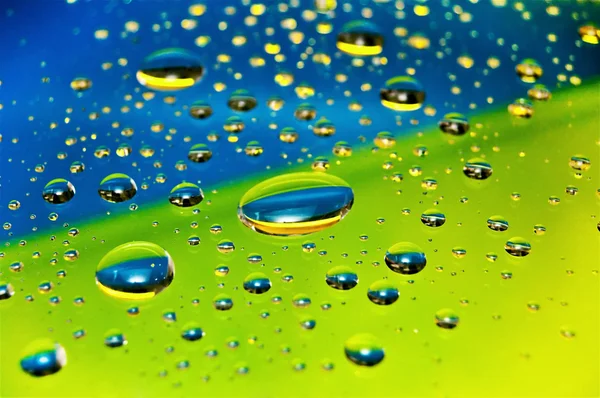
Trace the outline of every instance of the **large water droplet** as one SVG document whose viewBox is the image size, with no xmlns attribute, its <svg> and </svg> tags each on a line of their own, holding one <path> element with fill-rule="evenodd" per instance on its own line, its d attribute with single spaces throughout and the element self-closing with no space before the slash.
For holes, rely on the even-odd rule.
<svg viewBox="0 0 600 398">
<path fill-rule="evenodd" d="M 517 257 L 524 257 L 528 255 L 531 251 L 531 247 L 530 243 L 523 238 L 519 237 L 513 237 L 506 242 L 505 247 L 506 252 L 511 255 Z"/>
<path fill-rule="evenodd" d="M 195 184 L 189 183 L 184 182 L 175 186 L 171 191 L 169 195 L 169 202 L 174 205 L 180 207 L 191 207 L 196 205 L 200 203 L 204 198 L 202 190 Z"/>
<path fill-rule="evenodd" d="M 357 285 L 359 280 L 357 275 L 350 267 L 344 266 L 337 266 L 332 268 L 327 272 L 326 277 L 326 283 L 331 287 L 335 289 L 342 290 L 348 290 L 353 288 Z"/>
<path fill-rule="evenodd" d="M 31 344 L 25 349 L 26 353 L 20 362 L 21 368 L 30 375 L 38 377 L 50 375 L 58 372 L 67 364 L 67 358 L 65 350 L 61 345 L 50 340 L 44 339 Z"/>
<path fill-rule="evenodd" d="M 414 274 L 419 272 L 426 266 L 426 257 L 421 248 L 412 243 L 406 242 L 400 242 L 389 248 L 385 256 L 385 262 L 392 271 L 403 274 Z"/>
<path fill-rule="evenodd" d="M 204 73 L 204 69 L 199 58 L 187 50 L 175 48 L 169 48 L 154 52 L 144 60 L 142 65 L 136 74 L 136 77 L 139 83 L 154 90 L 165 91 L 175 91 L 191 87 L 199 81 Z"/>
<path fill-rule="evenodd" d="M 104 178 L 101 182 L 98 191 L 99 195 L 105 200 L 109 202 L 116 203 L 123 202 L 131 199 L 137 194 L 137 186 L 134 180 L 126 174 L 118 173 L 114 173 Z"/>
<path fill-rule="evenodd" d="M 47 183 L 43 190 L 42 195 L 44 199 L 49 203 L 54 204 L 60 204 L 65 203 L 69 201 L 74 197 L 75 193 L 75 187 L 68 181 L 64 179 L 58 178 L 60 179 L 55 179 Z"/>
<path fill-rule="evenodd" d="M 392 304 L 398 300 L 399 296 L 399 291 L 392 283 L 385 280 L 381 280 L 375 282 L 369 286 L 367 293 L 369 300 L 374 303 L 380 305 L 388 305 Z"/>
<path fill-rule="evenodd" d="M 348 339 L 345 343 L 344 350 L 345 348 L 345 354 L 348 359 L 354 363 L 361 366 L 374 366 L 380 363 L 384 358 L 384 350 L 375 337 L 369 334 L 358 334 Z"/>
<path fill-rule="evenodd" d="M 169 254 L 161 247 L 153 243 L 141 241 L 135 241 L 115 247 L 103 257 L 96 270 L 96 280 L 97 284 L 103 292 L 115 297 L 129 299 L 142 299 L 149 298 L 154 296 L 170 285 L 174 277 L 174 264 Z"/>
<path fill-rule="evenodd" d="M 398 111 L 412 111 L 420 109 L 425 99 L 425 92 L 418 81 L 408 76 L 400 76 L 387 80 L 384 87 L 380 91 L 381 104 L 390 109 Z"/>
<path fill-rule="evenodd" d="M 238 218 L 248 227 L 263 234 L 285 236 L 307 234 L 322 230 L 337 223 L 348 213 L 352 206 L 354 198 L 353 192 L 346 182 L 337 177 L 322 173 L 293 173 L 272 178 L 256 185 L 243 196 L 238 207 Z"/>
<path fill-rule="evenodd" d="M 244 281 L 243 284 L 244 289 L 250 293 L 257 294 L 261 294 L 266 292 L 270 290 L 271 286 L 271 282 L 268 277 L 264 274 L 259 272 L 255 272 L 247 276 Z"/>
<path fill-rule="evenodd" d="M 370 56 L 379 54 L 383 51 L 384 40 L 383 36 L 375 24 L 364 20 L 359 20 L 346 23 L 337 37 L 337 41 L 336 45 L 339 50 L 350 55 L 357 56 Z"/>
</svg>

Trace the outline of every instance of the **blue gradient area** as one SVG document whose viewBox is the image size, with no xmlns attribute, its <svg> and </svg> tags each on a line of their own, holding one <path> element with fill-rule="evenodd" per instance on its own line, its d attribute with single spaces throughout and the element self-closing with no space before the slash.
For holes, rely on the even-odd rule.
<svg viewBox="0 0 600 398">
<path fill-rule="evenodd" d="M 126 212 L 130 203 L 143 205 L 167 198 L 171 188 L 184 180 L 197 183 L 202 187 L 234 183 L 237 178 L 293 163 L 306 156 L 303 146 L 313 155 L 330 154 L 333 144 L 340 139 L 358 145 L 360 135 L 370 141 L 379 131 L 388 130 L 399 136 L 437 122 L 447 112 L 457 111 L 469 115 L 471 102 L 480 110 L 503 104 L 525 95 L 529 85 L 519 81 L 513 68 L 523 58 L 534 58 L 545 68 L 540 82 L 555 90 L 558 73 L 575 74 L 584 79 L 598 73 L 598 47 L 584 44 L 577 48 L 578 27 L 588 21 L 600 21 L 600 7 L 560 1 L 561 16 L 548 16 L 543 0 L 523 2 L 533 18 L 527 22 L 513 7 L 495 8 L 487 0 L 474 4 L 467 1 L 453 1 L 474 16 L 472 23 L 460 23 L 452 8 L 442 1 L 428 2 L 431 11 L 428 17 L 418 17 L 411 12 L 416 1 L 405 1 L 405 19 L 396 20 L 394 3 L 352 2 L 352 12 L 343 12 L 340 1 L 329 36 L 316 33 L 315 22 L 331 18 L 321 14 L 311 24 L 301 18 L 302 9 L 312 8 L 313 0 L 301 0 L 301 6 L 280 14 L 273 2 L 252 28 L 243 23 L 250 10 L 239 1 L 207 1 L 207 14 L 197 18 L 198 26 L 190 31 L 181 28 L 180 20 L 191 17 L 187 9 L 194 1 L 81 0 L 71 5 L 62 0 L 3 0 L 0 6 L 1 53 L 0 72 L 0 134 L 0 221 L 12 223 L 11 230 L 1 230 L 7 240 L 63 223 L 73 224 L 105 213 Z M 134 104 L 145 90 L 134 77 L 145 57 L 158 50 L 170 47 L 181 47 L 199 55 L 207 70 L 200 84 L 176 94 L 176 104 L 165 105 L 163 92 L 137 110 Z M 335 37 L 345 23 L 362 18 L 359 3 L 374 9 L 372 21 L 382 32 L 386 40 L 382 55 L 388 58 L 386 67 L 369 67 L 370 57 L 362 68 L 351 67 L 351 56 L 336 54 Z M 425 117 L 422 111 L 399 113 L 386 109 L 379 103 L 379 90 L 389 78 L 406 74 L 407 68 L 416 68 L 415 76 L 427 93 L 426 104 L 437 108 L 436 117 Z M 236 144 L 228 143 L 222 127 L 226 118 L 234 114 L 227 106 L 227 99 L 235 89 L 248 89 L 260 104 L 251 112 L 239 114 L 247 126 Z M 129 174 L 139 186 L 147 182 L 148 190 L 140 189 L 133 201 L 125 204 L 103 203 L 97 192 L 100 181 L 108 174 L 118 172 Z M 316 105 L 318 117 L 325 116 L 337 126 L 334 138 L 315 137 L 311 131 L 312 123 L 295 120 L 293 110 L 303 101 Z M 43 201 L 41 191 L 46 183 L 55 178 L 67 178 L 77 189 L 76 197 L 60 210 Z M 175 170 L 175 162 L 186 159 L 192 144 L 206 142 L 215 156 L 206 164 L 189 163 L 186 171 Z M 393 35 L 396 26 L 406 27 L 409 33 L 423 32 L 431 39 L 431 49 L 419 51 L 408 47 L 405 39 Z M 308 58 L 300 70 L 295 65 L 312 38 L 314 52 L 326 52 L 333 58 L 330 66 L 317 65 Z M 293 46 L 279 22 L 286 17 L 294 17 L 305 37 L 303 44 Z M 212 105 L 214 115 L 205 121 L 191 118 L 183 108 L 201 99 Z M 69 86 L 71 80 L 81 75 L 91 79 L 94 86 L 79 97 Z M 235 149 L 257 139 L 264 146 L 264 154 L 254 159 Z M 267 41 L 280 43 L 287 60 L 278 64 L 263 49 Z M 298 99 L 293 88 L 303 81 L 314 86 L 318 94 L 307 100 Z M 295 84 L 280 88 L 272 79 L 282 69 L 294 72 Z M 280 128 L 294 127 L 300 136 L 296 144 L 281 143 L 278 138 Z M 275 94 L 287 102 L 281 111 L 272 114 L 265 101 Z M 456 58 L 465 52 L 474 57 L 474 67 L 468 70 L 457 65 Z M 133 147 L 133 155 L 121 159 L 114 153 L 119 144 L 126 142 Z M 491 55 L 500 58 L 501 66 L 485 75 L 486 61 Z M 93 157 L 95 147 L 106 144 L 113 152 L 105 159 Z M 251 68 L 248 58 L 257 53 L 267 60 L 263 68 Z M 140 32 L 121 35 L 128 20 L 139 22 Z M 233 48 L 231 38 L 238 33 L 247 35 L 247 45 Z M 196 47 L 193 40 L 200 35 L 210 35 L 211 43 L 205 48 Z M 85 162 L 85 172 L 71 175 L 69 165 L 74 161 Z M 94 30 L 105 28 L 111 33 L 106 41 L 94 40 Z M 151 145 L 157 153 L 145 159 L 138 152 L 142 145 Z M 233 57 L 230 64 L 217 64 L 216 57 L 223 52 Z M 358 100 L 364 107 L 361 112 L 348 111 L 349 101 Z M 160 120 L 165 126 L 163 133 L 150 132 L 150 124 Z M 365 113 L 373 119 L 372 126 L 359 126 L 358 119 Z M 87 136 L 87 140 L 67 147 L 65 138 Z M 216 143 L 208 143 L 205 136 L 213 130 L 222 136 Z M 21 210 L 9 211 L 6 204 L 13 199 L 21 201 Z M 215 82 L 224 82 L 228 88 L 219 94 L 212 88 Z M 224 7 L 232 4 L 238 9 L 234 16 L 225 16 Z M 334 79 L 336 73 L 348 74 L 348 81 L 341 85 Z M 126 126 L 136 131 L 129 139 L 119 134 Z M 155 182 L 157 173 L 164 173 L 168 180 L 163 184 Z M 60 212 L 56 224 L 48 220 L 49 212 Z M 549 32 L 559 36 L 556 44 L 546 40 Z M 450 94 L 452 85 L 460 86 L 462 95 Z M 368 81 L 373 89 L 364 93 L 359 87 Z M 104 72 L 100 64 L 112 61 L 113 68 Z M 217 28 L 219 20 L 229 23 L 225 32 Z M 46 165 L 43 174 L 33 171 L 36 164 Z M 175 129 L 171 142 L 164 139 L 169 129 Z M 265 36 L 265 27 L 275 28 L 274 36 Z M 98 120 L 89 120 L 89 112 L 100 112 Z M 566 62 L 576 65 L 573 72 L 565 71 Z M 452 50 L 440 60 L 435 52 Z M 68 158 L 59 161 L 57 153 L 64 152 Z M 240 81 L 232 77 L 237 71 L 244 76 Z M 126 66 L 118 65 L 119 58 L 127 58 Z M 494 105 L 487 105 L 486 98 L 494 97 Z M 162 27 L 157 33 L 151 29 L 156 23 Z M 277 123 L 277 130 L 268 129 L 269 123 Z M 411 125 L 410 119 L 419 119 L 419 126 Z M 326 105 L 328 97 L 335 99 L 334 105 Z M 129 113 L 120 113 L 123 106 L 130 107 Z M 551 61 L 555 56 L 561 61 L 557 66 Z M 479 80 L 482 88 L 475 88 L 473 81 Z M 112 110 L 107 115 L 101 110 L 108 106 Z M 447 47 L 439 47 L 443 37 Z M 52 121 L 59 127 L 50 130 Z M 578 22 L 571 17 L 577 12 Z"/>
<path fill-rule="evenodd" d="M 297 223 L 327 219 L 334 216 L 339 215 L 341 209 L 346 207 L 353 202 L 354 196 L 351 188 L 347 187 L 321 187 L 291 191 L 262 198 L 243 205 L 241 210 L 244 215 L 252 220 L 265 222 L 278 223 Z"/>
</svg>

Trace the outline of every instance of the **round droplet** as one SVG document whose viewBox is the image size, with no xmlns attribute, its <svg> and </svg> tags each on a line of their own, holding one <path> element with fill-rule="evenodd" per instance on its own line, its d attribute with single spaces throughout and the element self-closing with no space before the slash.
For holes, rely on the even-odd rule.
<svg viewBox="0 0 600 398">
<path fill-rule="evenodd" d="M 396 144 L 396 140 L 393 134 L 387 131 L 381 131 L 383 132 L 379 132 L 374 140 L 374 144 L 378 147 L 384 149 L 388 149 L 394 147 Z"/>
<path fill-rule="evenodd" d="M 223 126 L 223 128 L 226 132 L 230 133 L 235 134 L 239 133 L 243 131 L 245 127 L 245 125 L 241 118 L 237 116 L 232 116 L 227 119 L 226 120 Z"/>
<path fill-rule="evenodd" d="M 284 106 L 285 102 L 282 98 L 275 96 L 274 97 L 270 97 L 267 101 L 267 106 L 273 111 L 279 111 Z"/>
<path fill-rule="evenodd" d="M 435 209 L 431 209 L 424 212 L 421 216 L 421 222 L 425 225 L 429 227 L 439 227 L 445 224 L 446 220 L 446 215 Z"/>
<path fill-rule="evenodd" d="M 494 231 L 502 232 L 505 231 L 509 228 L 509 223 L 504 217 L 497 215 L 491 217 L 487 220 L 487 224 L 488 228 Z"/>
<path fill-rule="evenodd" d="M 188 153 L 188 159 L 194 162 L 198 163 L 202 163 L 206 162 L 212 158 L 212 152 L 207 145 L 203 144 L 194 144 L 190 149 Z"/>
<path fill-rule="evenodd" d="M 406 275 L 415 274 L 423 270 L 426 264 L 426 257 L 422 249 L 413 243 L 405 242 L 401 242 L 394 245 L 387 250 L 385 257 L 385 261 L 387 265 L 392 271 Z"/>
<path fill-rule="evenodd" d="M 49 203 L 54 204 L 60 204 L 65 203 L 69 201 L 74 197 L 75 193 L 75 187 L 68 181 L 64 179 L 55 179 L 47 183 L 43 190 L 42 195 L 44 199 Z"/>
<path fill-rule="evenodd" d="M 204 198 L 202 190 L 196 185 L 192 183 L 185 183 L 185 182 L 175 186 L 171 191 L 169 195 L 169 202 L 174 205 L 180 207 L 191 207 L 201 203 Z"/>
<path fill-rule="evenodd" d="M 479 158 L 473 158 L 468 161 L 463 167 L 463 172 L 468 178 L 479 180 L 483 180 L 489 178 L 492 174 L 493 170 L 490 164 Z"/>
<path fill-rule="evenodd" d="M 306 294 L 300 293 L 295 295 L 292 299 L 292 304 L 296 307 L 300 308 L 304 308 L 310 306 L 311 302 L 311 299 Z"/>
<path fill-rule="evenodd" d="M 287 143 L 295 143 L 298 138 L 298 134 L 294 128 L 290 127 L 285 127 L 280 131 L 279 136 L 280 141 Z"/>
<path fill-rule="evenodd" d="M 328 159 L 324 157 L 316 157 L 311 166 L 311 168 L 315 171 L 319 171 L 323 172 L 328 170 L 330 166 L 330 163 Z"/>
<path fill-rule="evenodd" d="M 112 329 L 105 334 L 104 343 L 106 347 L 112 348 L 116 348 L 124 346 L 128 343 L 124 334 L 117 329 Z"/>
<path fill-rule="evenodd" d="M 348 142 L 344 141 L 338 141 L 334 146 L 332 150 L 332 152 L 335 156 L 340 157 L 348 157 L 352 155 L 352 147 Z"/>
<path fill-rule="evenodd" d="M 301 121 L 309 121 L 315 119 L 317 114 L 316 108 L 310 104 L 306 103 L 304 103 L 299 105 L 296 109 L 294 113 L 295 118 Z"/>
<path fill-rule="evenodd" d="M 263 153 L 264 150 L 262 145 L 257 141 L 251 141 L 249 142 L 248 142 L 244 150 L 245 154 L 248 156 L 254 157 L 259 156 Z"/>
<path fill-rule="evenodd" d="M 8 282 L 0 280 L 0 300 L 4 300 L 9 299 L 14 295 L 14 289 L 12 285 Z"/>
<path fill-rule="evenodd" d="M 96 283 L 103 292 L 115 297 L 127 299 L 143 299 L 152 297 L 159 293 L 170 285 L 174 277 L 174 264 L 169 254 L 161 247 L 153 243 L 141 241 L 135 241 L 115 247 L 103 257 L 96 270 Z"/>
<path fill-rule="evenodd" d="M 543 74 L 543 69 L 534 59 L 528 58 L 520 62 L 516 67 L 516 72 L 520 79 L 524 82 L 529 83 L 533 83 L 537 81 Z"/>
<path fill-rule="evenodd" d="M 242 112 L 246 112 L 251 110 L 255 108 L 257 104 L 256 98 L 246 90 L 241 89 L 233 92 L 229 99 L 227 104 L 229 108 L 235 111 Z"/>
<path fill-rule="evenodd" d="M 519 98 L 508 106 L 508 110 L 510 114 L 516 117 L 523 118 L 531 118 L 534 112 L 533 105 L 530 101 L 524 98 Z"/>
<path fill-rule="evenodd" d="M 192 118 L 201 120 L 209 118 L 213 114 L 213 110 L 211 106 L 207 103 L 203 101 L 196 101 L 190 106 L 189 110 L 189 114 Z"/>
<path fill-rule="evenodd" d="M 271 282 L 267 276 L 262 273 L 256 272 L 252 273 L 246 277 L 243 283 L 243 288 L 248 292 L 254 294 L 262 294 L 270 290 L 271 286 Z"/>
<path fill-rule="evenodd" d="M 144 60 L 142 65 L 136 74 L 136 78 L 140 84 L 154 90 L 163 91 L 175 91 L 191 87 L 197 83 L 201 78 L 204 72 L 200 59 L 195 55 L 187 50 L 176 48 L 169 48 L 154 52 Z"/>
<path fill-rule="evenodd" d="M 233 301 L 231 297 L 225 294 L 218 294 L 213 300 L 213 307 L 217 310 L 221 311 L 225 311 L 230 310 L 233 306 Z"/>
<path fill-rule="evenodd" d="M 464 135 L 465 133 L 469 131 L 470 127 L 468 119 L 463 115 L 459 113 L 447 113 L 444 117 L 439 123 L 439 127 L 442 132 L 453 135 L 458 136 Z"/>
<path fill-rule="evenodd" d="M 453 329 L 458 326 L 459 322 L 459 318 L 457 314 L 453 310 L 449 309 L 442 309 L 435 313 L 435 322 L 437 326 L 443 329 Z"/>
<path fill-rule="evenodd" d="M 413 78 L 406 76 L 400 76 L 387 80 L 384 87 L 380 91 L 381 104 L 390 109 L 398 111 L 413 111 L 421 108 L 426 96 L 421 84 Z"/>
<path fill-rule="evenodd" d="M 536 224 L 535 226 L 534 224 L 534 233 L 539 236 L 544 235 L 546 232 L 546 228 L 544 225 L 540 224 Z"/>
<path fill-rule="evenodd" d="M 37 377 L 52 375 L 60 371 L 66 365 L 67 361 L 66 351 L 61 345 L 50 340 L 44 339 L 32 343 L 26 348 L 26 352 L 20 363 L 22 370 L 31 375 Z"/>
<path fill-rule="evenodd" d="M 112 203 L 117 203 L 127 201 L 133 198 L 137 192 L 137 186 L 134 180 L 126 174 L 119 173 L 115 173 L 104 178 L 101 182 L 98 191 L 101 198 Z"/>
<path fill-rule="evenodd" d="M 512 256 L 519 257 L 524 257 L 528 255 L 531 250 L 531 245 L 524 239 L 520 237 L 514 237 L 506 242 L 505 247 L 505 251 Z"/>
<path fill-rule="evenodd" d="M 225 254 L 233 252 L 235 250 L 235 246 L 233 242 L 227 239 L 222 239 L 217 245 L 217 250 L 220 252 Z"/>
<path fill-rule="evenodd" d="M 91 88 L 92 86 L 92 81 L 89 79 L 85 77 L 78 77 L 74 79 L 73 79 L 70 84 L 71 89 L 77 92 L 80 92 L 85 91 Z"/>
<path fill-rule="evenodd" d="M 326 274 L 325 280 L 328 285 L 333 288 L 339 290 L 349 290 L 353 288 L 357 285 L 359 280 L 357 275 L 350 267 L 344 266 L 337 266 L 330 269 Z"/>
<path fill-rule="evenodd" d="M 383 348 L 375 337 L 369 334 L 358 334 L 346 340 L 344 347 L 346 357 L 352 362 L 361 366 L 374 366 L 380 363 L 385 357 Z"/>
<path fill-rule="evenodd" d="M 591 166 L 591 161 L 586 157 L 582 155 L 575 155 L 573 156 L 572 156 L 569 162 L 569 166 L 575 170 L 580 171 L 588 171 Z"/>
<path fill-rule="evenodd" d="M 252 229 L 263 234 L 284 236 L 301 235 L 320 231 L 337 223 L 347 215 L 353 205 L 354 195 L 352 190 L 347 183 L 337 177 L 322 173 L 293 173 L 272 178 L 256 185 L 243 196 L 238 207 L 238 216 L 242 223 Z"/>
<path fill-rule="evenodd" d="M 587 23 L 579 27 L 578 32 L 583 42 L 594 45 L 600 44 L 600 29 L 595 24 L 591 23 Z"/>
<path fill-rule="evenodd" d="M 530 88 L 527 92 L 529 98 L 533 100 L 542 101 L 546 101 L 550 99 L 551 99 L 552 95 L 550 91 L 545 85 L 541 84 L 536 84 L 534 87 Z"/>
<path fill-rule="evenodd" d="M 394 303 L 398 300 L 399 296 L 399 292 L 397 288 L 391 283 L 386 280 L 381 280 L 375 282 L 368 287 L 367 295 L 370 301 L 378 305 L 390 305 Z"/>
<path fill-rule="evenodd" d="M 350 55 L 357 56 L 372 56 L 382 53 L 384 42 L 384 38 L 376 25 L 365 20 L 347 22 L 342 28 L 342 30 L 338 35 L 336 45 L 339 50 Z"/>
<path fill-rule="evenodd" d="M 315 124 L 313 128 L 313 132 L 316 136 L 325 137 L 331 136 L 334 135 L 336 130 L 334 124 L 330 121 L 326 119 L 323 118 L 318 121 Z"/>
<path fill-rule="evenodd" d="M 181 337 L 185 340 L 190 341 L 196 341 L 201 339 L 205 334 L 201 327 L 200 327 L 195 323 L 190 323 L 185 326 L 184 327 L 181 333 Z"/>
</svg>

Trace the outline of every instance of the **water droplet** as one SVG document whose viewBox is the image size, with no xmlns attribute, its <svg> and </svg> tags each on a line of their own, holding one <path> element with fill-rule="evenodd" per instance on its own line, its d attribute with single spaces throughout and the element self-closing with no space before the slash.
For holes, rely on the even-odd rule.
<svg viewBox="0 0 600 398">
<path fill-rule="evenodd" d="M 204 73 L 204 69 L 199 58 L 187 50 L 175 48 L 169 48 L 154 52 L 144 60 L 142 65 L 136 74 L 136 78 L 141 85 L 160 91 L 175 91 L 191 87 L 199 81 Z"/>
<path fill-rule="evenodd" d="M 504 219 L 504 217 L 497 215 L 491 217 L 487 220 L 487 224 L 488 228 L 494 231 L 498 231 L 501 232 L 505 231 L 509 228 L 509 224 L 507 220 Z"/>
<path fill-rule="evenodd" d="M 181 333 L 181 337 L 185 340 L 190 341 L 195 341 L 199 340 L 204 337 L 205 334 L 203 330 L 195 323 L 190 323 L 185 326 L 184 327 Z"/>
<path fill-rule="evenodd" d="M 295 307 L 302 308 L 308 307 L 311 303 L 311 299 L 306 294 L 300 293 L 295 295 L 292 299 L 292 303 Z"/>
<path fill-rule="evenodd" d="M 231 297 L 225 294 L 218 294 L 213 300 L 213 306 L 216 310 L 223 311 L 230 310 L 233 306 L 233 301 Z"/>
<path fill-rule="evenodd" d="M 342 290 L 349 290 L 353 288 L 357 285 L 359 280 L 357 274 L 350 268 L 346 266 L 337 266 L 330 269 L 326 274 L 326 283 L 331 287 L 335 289 Z"/>
<path fill-rule="evenodd" d="M 51 375 L 58 372 L 66 365 L 67 361 L 66 351 L 64 349 L 61 345 L 50 340 L 43 339 L 30 344 L 26 349 L 26 353 L 20 362 L 22 370 L 31 375 L 37 377 Z"/>
<path fill-rule="evenodd" d="M 464 135 L 465 133 L 469 131 L 470 127 L 468 119 L 462 114 L 458 113 L 447 113 L 444 117 L 439 123 L 439 127 L 442 132 L 453 135 L 458 136 Z"/>
<path fill-rule="evenodd" d="M 536 84 L 534 87 L 530 88 L 527 92 L 529 98 L 534 100 L 541 101 L 545 101 L 549 100 L 552 96 L 551 92 L 550 91 L 545 85 L 541 84 Z"/>
<path fill-rule="evenodd" d="M 380 363 L 385 357 L 383 348 L 375 337 L 369 334 L 358 334 L 346 340 L 344 347 L 346 357 L 351 361 L 357 365 L 364 366 L 374 366 Z"/>
<path fill-rule="evenodd" d="M 576 155 L 572 156 L 569 162 L 569 166 L 575 170 L 580 171 L 586 171 L 591 167 L 591 163 L 589 159 L 586 157 L 582 155 Z"/>
<path fill-rule="evenodd" d="M 546 232 L 546 228 L 544 225 L 540 224 L 536 224 L 535 226 L 534 224 L 534 232 L 535 234 L 540 236 L 545 234 Z"/>
<path fill-rule="evenodd" d="M 323 137 L 328 137 L 334 135 L 336 131 L 335 125 L 330 121 L 326 119 L 323 118 L 316 122 L 313 128 L 313 132 L 316 136 Z"/>
<path fill-rule="evenodd" d="M 482 159 L 478 158 L 473 158 L 466 163 L 463 168 L 463 173 L 468 177 L 472 179 L 481 180 L 487 179 L 491 176 L 493 171 L 491 165 Z"/>
<path fill-rule="evenodd" d="M 133 198 L 137 192 L 137 186 L 133 179 L 125 174 L 119 173 L 114 173 L 104 178 L 101 182 L 98 191 L 101 198 L 112 203 L 117 203 L 127 201 Z"/>
<path fill-rule="evenodd" d="M 198 163 L 202 163 L 206 162 L 212 158 L 212 152 L 206 144 L 200 144 L 196 144 L 192 146 L 188 153 L 188 159 L 194 162 Z"/>
<path fill-rule="evenodd" d="M 387 80 L 384 87 L 380 91 L 381 104 L 390 109 L 398 111 L 412 111 L 420 109 L 426 97 L 425 92 L 420 83 L 411 77 L 405 76 L 400 76 Z"/>
<path fill-rule="evenodd" d="M 508 106 L 508 110 L 510 114 L 516 117 L 523 118 L 531 118 L 534 112 L 533 105 L 530 101 L 524 98 L 519 98 L 512 103 Z"/>
<path fill-rule="evenodd" d="M 312 120 L 316 118 L 317 112 L 315 107 L 308 103 L 301 103 L 296 109 L 294 113 L 295 118 L 301 121 L 308 121 Z"/>
<path fill-rule="evenodd" d="M 387 265 L 392 271 L 406 275 L 415 274 L 423 270 L 426 264 L 426 257 L 421 248 L 412 243 L 406 242 L 401 242 L 394 245 L 387 250 L 385 257 L 385 261 Z"/>
<path fill-rule="evenodd" d="M 394 147 L 396 144 L 396 140 L 393 134 L 387 131 L 381 131 L 383 132 L 379 132 L 374 140 L 374 144 L 378 147 L 384 149 L 388 149 Z"/>
<path fill-rule="evenodd" d="M 394 303 L 398 300 L 399 296 L 399 291 L 392 283 L 385 280 L 381 280 L 375 282 L 370 285 L 368 290 L 367 295 L 370 301 L 378 305 L 390 305 Z"/>
<path fill-rule="evenodd" d="M 184 182 L 175 186 L 171 191 L 169 195 L 169 202 L 174 205 L 180 207 L 191 207 L 201 203 L 204 198 L 203 192 L 196 184 Z"/>
<path fill-rule="evenodd" d="M 271 282 L 268 277 L 264 273 L 256 272 L 252 273 L 245 278 L 243 284 L 243 288 L 248 292 L 254 294 L 261 294 L 265 293 L 271 289 Z"/>
<path fill-rule="evenodd" d="M 103 292 L 114 297 L 129 299 L 143 299 L 153 297 L 169 286 L 174 277 L 174 264 L 169 254 L 161 247 L 153 243 L 141 241 L 135 241 L 118 246 L 107 253 L 100 262 L 96 271 L 96 283 Z"/>
<path fill-rule="evenodd" d="M 531 245 L 524 239 L 520 237 L 514 237 L 506 242 L 505 247 L 505 251 L 512 256 L 519 257 L 524 257 L 528 255 L 531 250 Z"/>
<path fill-rule="evenodd" d="M 516 67 L 516 72 L 520 79 L 524 82 L 529 83 L 533 83 L 537 81 L 543 74 L 543 69 L 534 59 L 528 58 L 521 61 Z"/>
<path fill-rule="evenodd" d="M 225 254 L 233 252 L 235 250 L 235 246 L 233 242 L 227 239 L 222 239 L 217 245 L 217 250 L 220 252 Z"/>
<path fill-rule="evenodd" d="M 380 54 L 383 50 L 384 40 L 383 36 L 380 32 L 376 25 L 365 20 L 347 22 L 342 28 L 341 32 L 337 36 L 337 40 L 336 45 L 339 50 L 347 54 L 355 56 L 371 56 Z"/>
<path fill-rule="evenodd" d="M 227 104 L 229 108 L 235 111 L 240 112 L 246 112 L 251 110 L 255 108 L 257 104 L 256 98 L 246 90 L 242 89 L 233 92 L 229 99 Z"/>
<path fill-rule="evenodd" d="M 189 114 L 192 118 L 201 120 L 209 118 L 213 114 L 213 110 L 211 106 L 207 103 L 203 101 L 196 101 L 191 105 L 189 110 Z"/>
<path fill-rule="evenodd" d="M 353 204 L 354 196 L 352 189 L 342 180 L 337 177 L 320 173 L 293 173 L 272 178 L 256 185 L 243 196 L 238 207 L 238 216 L 242 223 L 255 231 L 270 235 L 286 236 L 307 234 L 322 230 L 337 223 L 346 216 Z"/>
<path fill-rule="evenodd" d="M 74 197 L 75 193 L 75 187 L 68 181 L 64 179 L 58 178 L 60 179 L 55 179 L 47 183 L 43 190 L 42 195 L 44 199 L 49 203 L 54 204 L 60 204 L 65 203 L 69 201 Z"/>
<path fill-rule="evenodd" d="M 104 343 L 107 347 L 112 348 L 117 348 L 125 345 L 128 343 L 124 334 L 123 334 L 117 329 L 111 329 L 105 334 Z"/>
<path fill-rule="evenodd" d="M 453 310 L 449 309 L 442 309 L 435 313 L 435 322 L 437 326 L 443 329 L 453 329 L 458 326 L 459 322 L 459 318 L 457 314 Z"/>
<path fill-rule="evenodd" d="M 446 220 L 446 216 L 442 213 L 435 209 L 431 209 L 424 212 L 421 216 L 421 220 L 423 224 L 429 227 L 439 227 L 445 224 Z"/>
</svg>

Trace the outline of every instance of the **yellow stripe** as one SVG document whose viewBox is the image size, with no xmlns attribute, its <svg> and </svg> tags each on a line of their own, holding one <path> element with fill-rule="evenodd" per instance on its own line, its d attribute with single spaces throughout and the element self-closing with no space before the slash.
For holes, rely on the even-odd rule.
<svg viewBox="0 0 600 398">
<path fill-rule="evenodd" d="M 380 54 L 382 51 L 382 46 L 377 45 L 375 46 L 363 46 L 341 42 L 337 42 L 337 48 L 341 51 L 352 55 L 363 56 L 368 56 Z"/>
<path fill-rule="evenodd" d="M 390 109 L 398 111 L 412 111 L 417 110 L 421 108 L 422 104 L 419 103 L 415 104 L 406 104 L 396 103 L 389 101 L 385 100 L 381 100 L 382 105 Z"/>
<path fill-rule="evenodd" d="M 136 77 L 141 84 L 150 88 L 158 90 L 176 90 L 190 87 L 194 85 L 195 80 L 191 78 L 179 78 L 171 79 L 160 77 L 155 77 L 147 74 L 141 71 L 136 72 Z"/>
<path fill-rule="evenodd" d="M 322 230 L 330 226 L 335 224 L 341 220 L 341 216 L 337 215 L 328 219 L 295 223 L 277 223 L 258 221 L 245 217 L 248 222 L 258 231 L 273 235 L 299 235 L 306 234 Z"/>
<path fill-rule="evenodd" d="M 96 281 L 97 284 L 101 291 L 113 297 L 124 299 L 128 299 L 135 300 L 152 298 L 155 294 L 154 292 L 136 293 L 132 293 L 122 292 L 115 290 L 109 288 L 101 284 L 100 282 Z"/>
</svg>

